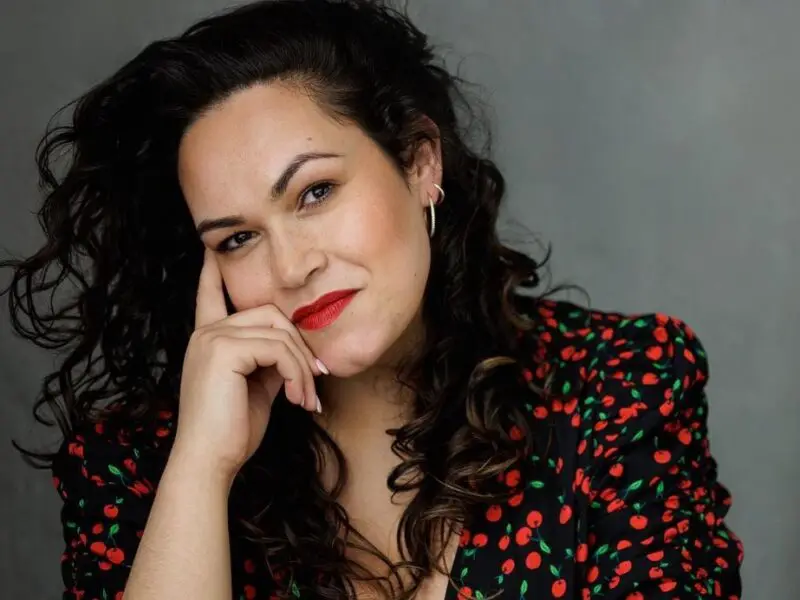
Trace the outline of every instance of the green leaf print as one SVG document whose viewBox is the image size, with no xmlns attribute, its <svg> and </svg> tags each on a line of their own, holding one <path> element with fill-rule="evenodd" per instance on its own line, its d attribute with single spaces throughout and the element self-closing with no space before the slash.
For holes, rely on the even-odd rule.
<svg viewBox="0 0 800 600">
<path fill-rule="evenodd" d="M 595 556 L 598 557 L 604 554 L 608 551 L 609 547 L 609 545 L 607 544 L 603 544 L 605 545 L 600 546 L 595 553 Z"/>
<path fill-rule="evenodd" d="M 529 484 L 529 486 L 533 488 L 540 489 L 544 487 L 544 483 L 541 481 L 536 480 L 532 480 Z"/>
<path fill-rule="evenodd" d="M 465 567 L 461 569 L 460 578 L 463 580 L 465 578 L 469 571 L 469 567 Z"/>
<path fill-rule="evenodd" d="M 551 554 L 551 549 L 548 545 L 544 540 L 540 540 L 540 546 L 542 551 L 547 554 Z"/>
<path fill-rule="evenodd" d="M 118 468 L 113 465 L 108 465 L 108 470 L 113 474 L 121 478 L 122 474 Z"/>
<path fill-rule="evenodd" d="M 571 388 L 570 382 L 568 381 L 567 381 L 563 384 L 562 389 L 562 393 L 564 394 L 568 394 Z"/>
<path fill-rule="evenodd" d="M 115 523 L 110 527 L 109 532 L 109 536 L 112 536 L 119 532 L 119 525 Z"/>
<path fill-rule="evenodd" d="M 557 578 L 559 577 L 559 570 L 555 567 L 556 566 L 551 564 L 550 567 L 550 571 L 553 576 Z"/>
<path fill-rule="evenodd" d="M 523 579 L 520 586 L 520 595 L 524 595 L 527 592 L 528 588 L 528 584 L 527 580 Z"/>
<path fill-rule="evenodd" d="M 643 483 L 642 480 L 638 480 L 631 483 L 628 487 L 628 491 L 633 491 L 639 489 Z"/>
</svg>

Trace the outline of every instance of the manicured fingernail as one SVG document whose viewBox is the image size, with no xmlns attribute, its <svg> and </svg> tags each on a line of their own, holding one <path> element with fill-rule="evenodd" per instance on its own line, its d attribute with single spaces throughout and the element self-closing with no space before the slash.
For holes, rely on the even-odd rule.
<svg viewBox="0 0 800 600">
<path fill-rule="evenodd" d="M 329 375 L 330 373 L 327 367 L 322 362 L 319 358 L 316 358 L 315 360 L 318 367 L 324 374 Z"/>
<path fill-rule="evenodd" d="M 318 396 L 316 398 L 316 412 L 320 414 L 322 413 L 322 408 L 320 400 Z"/>
</svg>

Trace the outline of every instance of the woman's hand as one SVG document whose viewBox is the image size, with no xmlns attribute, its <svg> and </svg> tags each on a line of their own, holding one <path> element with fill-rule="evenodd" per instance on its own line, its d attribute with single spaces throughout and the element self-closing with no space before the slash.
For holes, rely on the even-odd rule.
<svg viewBox="0 0 800 600">
<path fill-rule="evenodd" d="M 221 469 L 224 475 L 232 479 L 261 443 L 269 421 L 273 401 L 283 384 L 289 401 L 311 411 L 320 410 L 313 377 L 322 373 L 312 353 L 290 320 L 273 305 L 265 305 L 228 315 L 225 302 L 222 278 L 214 256 L 206 251 L 198 286 L 195 328 L 188 345 L 183 364 L 175 445 L 212 468 Z"/>
</svg>

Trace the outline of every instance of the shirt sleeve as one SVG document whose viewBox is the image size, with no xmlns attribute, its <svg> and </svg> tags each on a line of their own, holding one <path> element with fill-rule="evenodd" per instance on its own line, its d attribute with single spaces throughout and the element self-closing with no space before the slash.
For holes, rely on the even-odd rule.
<svg viewBox="0 0 800 600">
<path fill-rule="evenodd" d="M 52 466 L 53 482 L 63 501 L 61 512 L 62 529 L 65 548 L 61 558 L 61 573 L 64 586 L 63 598 L 73 600 L 121 600 L 134 557 L 152 504 L 156 481 L 160 475 L 157 445 L 141 443 L 141 436 L 128 437 L 117 430 L 113 433 L 101 422 L 75 432 L 64 441 Z M 166 427 L 156 429 L 155 439 L 169 435 Z"/>
<path fill-rule="evenodd" d="M 741 596 L 740 566 L 743 556 L 742 544 L 723 521 L 732 502 L 729 492 L 717 479 L 717 465 L 710 452 L 707 428 L 708 408 L 705 387 L 709 372 L 705 350 L 692 329 L 681 320 L 658 313 L 621 320 L 603 333 L 604 346 L 584 411 L 584 436 L 579 447 L 581 470 L 575 484 L 586 497 L 589 532 L 589 558 L 585 568 L 584 597 L 601 597 L 606 600 L 679 599 L 705 597 L 735 599 Z"/>
</svg>

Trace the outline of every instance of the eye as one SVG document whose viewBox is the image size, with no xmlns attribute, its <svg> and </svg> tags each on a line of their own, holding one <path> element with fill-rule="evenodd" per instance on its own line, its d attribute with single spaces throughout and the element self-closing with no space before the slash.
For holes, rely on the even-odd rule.
<svg viewBox="0 0 800 600">
<path fill-rule="evenodd" d="M 300 204 L 302 208 L 317 206 L 322 204 L 328 200 L 331 192 L 335 186 L 332 182 L 325 181 L 312 184 L 301 196 Z M 306 200 L 310 196 L 310 199 Z"/>
<path fill-rule="evenodd" d="M 222 241 L 216 248 L 217 251 L 222 254 L 228 253 L 233 251 L 248 241 L 253 236 L 251 232 L 244 231 L 236 233 Z M 230 243 L 236 241 L 236 246 L 231 247 Z"/>
</svg>

